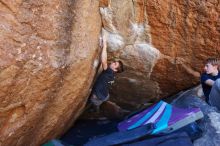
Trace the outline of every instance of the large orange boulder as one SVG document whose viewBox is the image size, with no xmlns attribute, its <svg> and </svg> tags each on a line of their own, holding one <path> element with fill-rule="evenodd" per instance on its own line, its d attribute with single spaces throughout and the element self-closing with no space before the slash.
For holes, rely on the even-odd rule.
<svg viewBox="0 0 220 146">
<path fill-rule="evenodd" d="M 57 0 L 49 1 L 37 0 L 24 1 L 20 0 L 10 1 L 4 0 L 0 2 L 0 91 L 0 146 L 37 146 L 48 140 L 61 134 L 70 127 L 73 122 L 77 118 L 84 107 L 90 90 L 92 81 L 97 68 L 100 49 L 99 48 L 99 39 L 101 24 L 98 1 L 83 0 L 77 1 L 65 0 L 61 1 Z"/>
</svg>

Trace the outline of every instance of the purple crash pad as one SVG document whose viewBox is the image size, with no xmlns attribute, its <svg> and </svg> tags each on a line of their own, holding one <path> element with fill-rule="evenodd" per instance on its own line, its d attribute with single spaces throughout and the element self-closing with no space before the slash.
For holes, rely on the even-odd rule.
<svg viewBox="0 0 220 146">
<path fill-rule="evenodd" d="M 145 125 L 149 123 L 153 123 L 156 125 L 156 129 L 152 132 L 152 134 L 161 133 L 169 133 L 179 129 L 180 128 L 197 120 L 203 118 L 203 114 L 200 110 L 199 108 L 192 108 L 186 109 L 178 108 L 167 103 L 163 101 L 161 101 L 141 112 L 123 121 L 118 124 L 118 130 L 121 131 L 129 130 Z"/>
</svg>

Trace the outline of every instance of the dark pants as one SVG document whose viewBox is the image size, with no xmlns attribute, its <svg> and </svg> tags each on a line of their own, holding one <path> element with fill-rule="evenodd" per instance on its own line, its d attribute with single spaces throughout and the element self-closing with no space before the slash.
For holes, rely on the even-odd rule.
<svg viewBox="0 0 220 146">
<path fill-rule="evenodd" d="M 101 104 L 109 99 L 109 95 L 103 100 L 99 99 L 95 94 L 92 94 L 90 97 L 90 101 L 95 108 L 97 112 L 98 111 L 99 111 L 100 106 Z"/>
<path fill-rule="evenodd" d="M 209 102 L 211 106 L 215 106 L 216 107 L 220 110 L 220 79 L 217 79 L 213 85 L 209 96 Z"/>
</svg>

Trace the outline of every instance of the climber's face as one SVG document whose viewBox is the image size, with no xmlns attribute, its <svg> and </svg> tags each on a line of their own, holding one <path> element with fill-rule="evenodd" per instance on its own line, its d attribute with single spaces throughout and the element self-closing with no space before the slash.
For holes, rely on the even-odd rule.
<svg viewBox="0 0 220 146">
<path fill-rule="evenodd" d="M 204 68 L 204 70 L 207 74 L 211 74 L 216 72 L 218 70 L 218 66 L 216 65 L 212 65 L 211 63 L 207 63 Z"/>
<path fill-rule="evenodd" d="M 119 71 L 117 70 L 119 66 L 119 62 L 115 61 L 116 62 L 112 62 L 109 67 L 115 72 Z"/>
</svg>

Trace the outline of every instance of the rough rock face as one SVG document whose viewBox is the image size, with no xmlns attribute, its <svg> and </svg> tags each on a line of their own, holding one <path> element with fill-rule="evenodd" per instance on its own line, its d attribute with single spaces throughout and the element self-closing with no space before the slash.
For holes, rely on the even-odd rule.
<svg viewBox="0 0 220 146">
<path fill-rule="evenodd" d="M 195 0 L 191 1 L 187 0 L 166 1 L 152 0 L 154 1 L 142 0 L 102 0 L 103 6 L 100 11 L 102 15 L 102 19 L 105 31 L 109 32 L 108 49 L 110 53 L 110 60 L 117 58 L 123 61 L 126 65 L 127 71 L 118 76 L 116 83 L 111 90 L 112 100 L 117 101 L 121 106 L 132 108 L 136 108 L 141 104 L 171 95 L 181 90 L 191 87 L 199 82 L 198 74 L 202 71 L 203 65 L 203 61 L 209 57 L 220 57 L 220 50 L 219 46 L 220 42 L 220 4 L 218 0 Z M 108 3 L 106 8 L 106 3 Z"/>
<path fill-rule="evenodd" d="M 153 45 L 160 50 L 161 54 L 171 57 L 174 61 L 169 61 L 169 59 L 162 57 L 156 65 L 152 74 L 152 78 L 156 80 L 159 84 L 163 95 L 167 96 L 179 90 L 186 88 L 192 87 L 192 85 L 198 82 L 198 79 L 191 75 L 185 71 L 191 68 L 196 72 L 201 72 L 203 68 L 203 62 L 209 57 L 220 57 L 220 50 L 219 46 L 220 42 L 220 4 L 218 0 L 211 0 L 205 1 L 201 0 L 187 1 L 189 0 L 183 1 L 178 0 L 176 1 L 166 1 L 156 2 L 158 3 L 147 1 L 146 5 L 147 7 L 149 24 L 151 27 L 152 41 Z M 160 71 L 166 76 L 163 78 L 161 78 Z M 161 66 L 167 66 L 165 68 Z"/>
<path fill-rule="evenodd" d="M 1 0 L 0 5 L 0 85 L 0 146 L 36 146 L 41 144 L 47 140 L 60 134 L 68 128 L 78 116 L 84 107 L 86 100 L 98 63 L 98 59 L 100 50 L 98 46 L 101 23 L 98 0 L 82 0 L 78 1 L 66 0 L 61 1 L 57 0 L 50 1 L 36 0 L 23 1 L 19 0 L 9 1 L 5 0 Z"/>
</svg>

